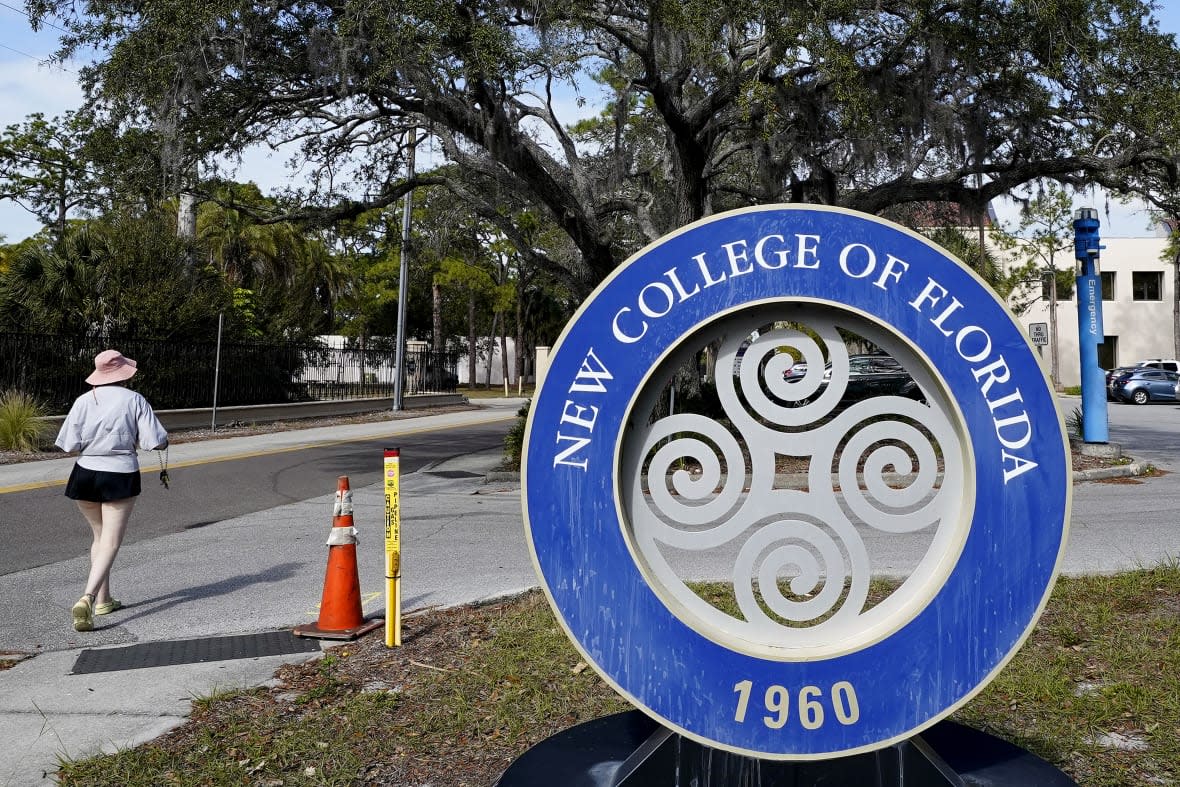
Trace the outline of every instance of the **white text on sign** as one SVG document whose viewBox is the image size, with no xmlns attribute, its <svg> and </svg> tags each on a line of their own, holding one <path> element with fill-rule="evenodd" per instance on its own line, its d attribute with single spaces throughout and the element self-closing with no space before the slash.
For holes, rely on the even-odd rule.
<svg viewBox="0 0 1180 787">
<path fill-rule="evenodd" d="M 820 729 L 828 718 L 828 708 L 838 723 L 847 726 L 856 723 L 860 717 L 860 709 L 855 690 L 849 681 L 839 681 L 830 687 L 828 702 L 825 706 L 822 688 L 814 686 L 802 686 L 795 695 L 796 718 L 798 725 L 807 730 Z M 782 685 L 769 685 L 762 694 L 761 708 L 767 712 L 761 716 L 761 722 L 771 729 L 781 729 L 791 721 L 791 691 Z M 748 679 L 735 683 L 734 692 L 738 695 L 734 718 L 739 723 L 745 723 L 750 707 L 750 701 L 754 691 L 754 683 Z"/>
<path fill-rule="evenodd" d="M 805 276 L 835 268 L 841 276 L 869 287 L 896 294 L 950 342 L 957 357 L 966 363 L 990 416 L 999 446 L 998 458 L 1005 484 L 1039 466 L 1027 449 L 1035 431 L 1025 407 L 1022 391 L 1012 381 L 1008 362 L 994 344 L 989 329 L 970 321 L 970 308 L 933 277 L 906 276 L 912 265 L 904 259 L 861 243 L 848 243 L 837 249 L 824 247 L 822 234 L 795 235 L 793 243 L 774 233 L 751 242 L 741 239 L 723 243 L 712 252 L 702 251 L 685 264 L 666 270 L 661 278 L 644 283 L 636 293 L 633 306 L 623 306 L 614 315 L 611 334 L 618 345 L 590 348 L 568 389 L 569 393 L 555 436 L 557 448 L 552 467 L 567 466 L 587 470 L 588 458 L 581 452 L 590 445 L 599 408 L 593 397 L 608 394 L 606 383 L 614 379 L 607 365 L 650 334 L 653 323 L 671 314 L 676 307 L 707 289 L 747 276 Z"/>
</svg>

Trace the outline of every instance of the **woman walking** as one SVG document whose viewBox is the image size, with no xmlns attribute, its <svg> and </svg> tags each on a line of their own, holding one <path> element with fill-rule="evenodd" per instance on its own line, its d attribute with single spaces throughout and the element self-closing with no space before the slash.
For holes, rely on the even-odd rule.
<svg viewBox="0 0 1180 787">
<path fill-rule="evenodd" d="M 124 537 L 131 511 L 142 487 L 136 446 L 148 450 L 167 448 L 167 435 L 144 396 L 121 385 L 137 372 L 136 362 L 111 349 L 96 355 L 94 372 L 85 379 L 94 388 L 76 399 L 63 423 L 55 442 L 63 451 L 80 453 L 66 486 L 65 495 L 75 501 L 92 529 L 93 539 L 90 551 L 90 568 L 84 594 L 72 608 L 73 628 L 79 632 L 93 629 L 93 616 L 114 612 L 123 605 L 110 594 L 110 570 Z"/>
</svg>

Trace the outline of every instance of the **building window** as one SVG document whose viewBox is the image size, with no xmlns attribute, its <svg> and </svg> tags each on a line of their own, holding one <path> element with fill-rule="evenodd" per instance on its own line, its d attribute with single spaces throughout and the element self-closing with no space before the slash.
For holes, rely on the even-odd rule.
<svg viewBox="0 0 1180 787">
<path fill-rule="evenodd" d="M 1162 300 L 1162 272 L 1132 272 L 1133 301 L 1157 301 Z"/>
<path fill-rule="evenodd" d="M 1102 300 L 1107 301 L 1111 301 L 1115 300 L 1115 292 L 1116 274 L 1112 271 L 1107 271 L 1100 274 L 1101 278 Z"/>
<path fill-rule="evenodd" d="M 1118 356 L 1118 336 L 1109 336 L 1104 336 L 1104 340 L 1102 344 L 1098 345 L 1098 364 L 1101 369 L 1112 369 L 1118 366 L 1117 360 Z"/>
</svg>

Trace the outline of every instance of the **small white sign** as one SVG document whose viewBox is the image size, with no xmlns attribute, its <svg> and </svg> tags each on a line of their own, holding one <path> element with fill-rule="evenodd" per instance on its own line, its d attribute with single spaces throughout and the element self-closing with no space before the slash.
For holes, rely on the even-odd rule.
<svg viewBox="0 0 1180 787">
<path fill-rule="evenodd" d="M 1031 323 L 1029 326 L 1029 335 L 1034 345 L 1042 346 L 1049 344 L 1048 333 L 1048 327 L 1047 323 Z"/>
</svg>

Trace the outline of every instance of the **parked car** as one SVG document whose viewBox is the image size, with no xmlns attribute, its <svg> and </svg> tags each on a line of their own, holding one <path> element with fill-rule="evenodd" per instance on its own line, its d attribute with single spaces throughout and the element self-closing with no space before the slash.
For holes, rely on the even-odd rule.
<svg viewBox="0 0 1180 787">
<path fill-rule="evenodd" d="M 784 380 L 791 381 L 800 378 L 805 375 L 808 366 L 806 362 L 802 361 L 796 361 L 790 368 L 784 371 L 783 376 Z"/>
<path fill-rule="evenodd" d="M 852 369 L 869 361 L 877 361 L 884 366 L 895 366 L 900 368 L 900 364 L 889 355 L 882 353 L 862 353 L 848 356 L 848 368 Z M 799 379 L 807 373 L 807 361 L 795 361 L 793 366 L 782 373 L 782 378 L 788 382 Z M 832 376 L 832 362 L 827 362 L 824 366 L 825 372 L 824 377 L 825 381 Z"/>
<path fill-rule="evenodd" d="M 1119 376 L 1136 370 L 1139 367 L 1131 366 L 1117 367 L 1106 371 L 1105 378 L 1106 395 L 1108 401 L 1118 401 L 1118 398 L 1114 391 L 1114 382 Z"/>
<path fill-rule="evenodd" d="M 1180 372 L 1180 362 L 1174 359 L 1160 359 L 1159 358 L 1142 360 L 1135 364 L 1136 367 L 1148 367 L 1161 369 L 1173 372 Z"/>
<path fill-rule="evenodd" d="M 920 401 L 925 401 L 925 395 L 909 374 L 897 360 L 887 355 L 851 355 L 849 359 L 849 379 L 840 403 L 846 404 L 879 395 L 896 395 Z M 796 404 L 804 404 L 817 398 L 830 379 L 832 371 L 830 361 L 825 368 L 820 388 L 811 396 Z M 805 364 L 797 363 L 783 375 L 789 381 L 802 377 L 807 368 Z"/>
<path fill-rule="evenodd" d="M 1180 374 L 1151 367 L 1140 367 L 1116 377 L 1113 386 L 1116 400 L 1144 404 L 1150 401 L 1175 401 L 1177 397 L 1177 384 L 1180 380 Z"/>
</svg>

